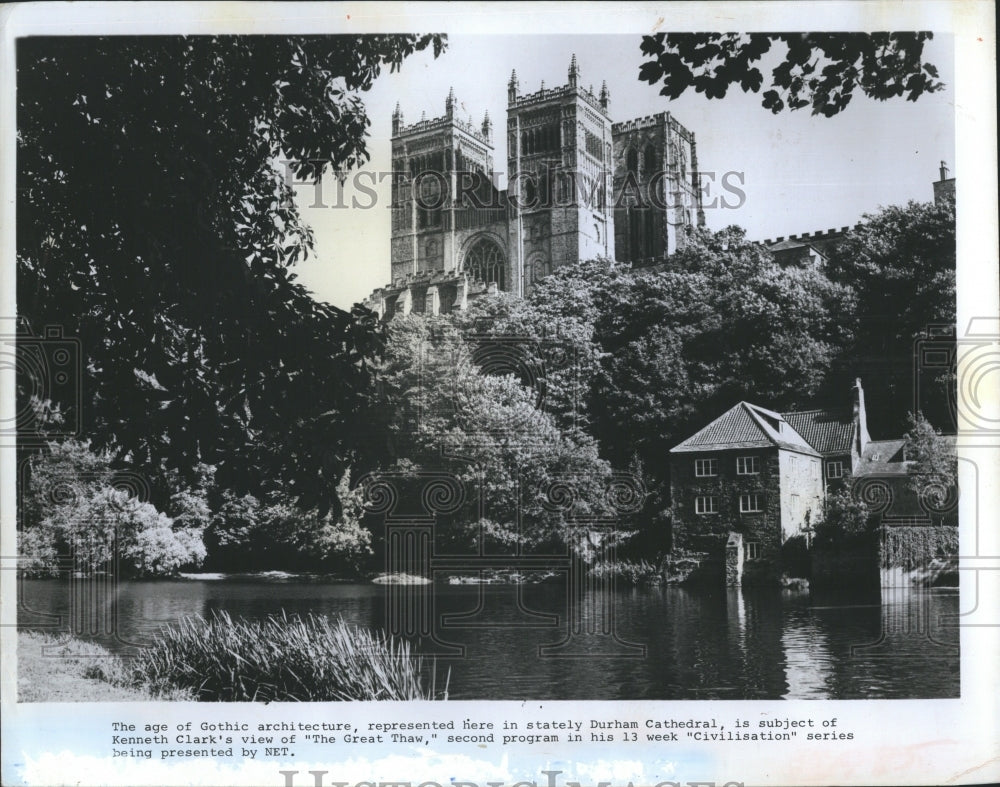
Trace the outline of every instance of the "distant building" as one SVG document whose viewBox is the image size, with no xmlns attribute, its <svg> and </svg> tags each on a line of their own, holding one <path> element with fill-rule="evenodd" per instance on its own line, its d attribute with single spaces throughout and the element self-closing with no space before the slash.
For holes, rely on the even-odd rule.
<svg viewBox="0 0 1000 787">
<path fill-rule="evenodd" d="M 939 203 L 947 198 L 954 200 L 956 192 L 955 177 L 949 177 L 949 171 L 945 161 L 941 161 L 939 171 L 939 180 L 933 184 L 934 202 Z"/>
<path fill-rule="evenodd" d="M 460 117 L 454 92 L 448 93 L 443 116 L 407 125 L 398 103 L 392 118 L 392 193 L 391 282 L 373 292 L 366 303 L 384 318 L 403 313 L 439 313 L 464 308 L 470 300 L 492 290 L 526 295 L 538 281 L 563 266 L 600 256 L 639 264 L 663 258 L 677 249 L 686 227 L 704 224 L 695 137 L 668 112 L 620 123 L 611 122 L 609 89 L 604 83 L 598 92 L 583 86 L 575 55 L 568 68 L 568 84 L 523 94 L 515 71 L 509 80 L 507 119 L 508 190 L 497 190 L 494 183 L 493 124 L 487 114 L 478 126 Z"/>
</svg>

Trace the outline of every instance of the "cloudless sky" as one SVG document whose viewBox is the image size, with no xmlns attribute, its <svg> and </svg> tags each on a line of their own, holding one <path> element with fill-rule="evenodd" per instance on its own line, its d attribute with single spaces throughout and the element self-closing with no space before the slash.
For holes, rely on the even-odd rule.
<svg viewBox="0 0 1000 787">
<path fill-rule="evenodd" d="M 879 103 L 857 92 L 849 107 L 833 118 L 811 115 L 809 108 L 773 115 L 761 106 L 761 94 L 745 94 L 735 86 L 724 99 L 710 100 L 690 90 L 674 102 L 658 94 L 658 88 L 638 80 L 641 34 L 629 35 L 450 35 L 447 52 L 435 60 L 429 51 L 413 55 L 395 75 L 384 72 L 364 98 L 372 124 L 368 144 L 371 160 L 361 182 L 370 189 L 376 174 L 390 170 L 391 114 L 398 100 L 407 124 L 443 115 L 446 95 L 453 86 L 462 116 L 479 125 L 487 110 L 494 124 L 495 166 L 505 186 L 507 85 L 512 69 L 517 69 L 522 93 L 565 84 L 571 55 L 576 53 L 583 85 L 599 90 L 603 79 L 610 89 L 612 121 L 622 121 L 667 110 L 696 135 L 700 171 L 718 173 L 709 195 L 723 194 L 718 182 L 726 171 L 741 172 L 746 201 L 737 209 L 706 208 L 707 226 L 716 230 L 734 223 L 745 228 L 752 240 L 848 226 L 881 206 L 931 200 L 940 161 L 954 162 L 954 50 L 951 36 L 938 35 L 924 47 L 924 60 L 934 63 L 946 88 L 912 102 L 899 99 Z M 389 281 L 389 180 L 382 180 L 375 206 L 365 209 L 339 208 L 334 179 L 325 178 L 318 196 L 312 186 L 298 188 L 300 204 L 317 237 L 316 253 L 295 268 L 300 280 L 319 298 L 346 309 Z M 339 203 L 349 206 L 355 196 L 362 206 L 373 201 L 364 191 L 356 191 L 349 183 L 358 173 L 351 173 Z M 764 68 L 766 90 L 770 68 Z"/>
</svg>

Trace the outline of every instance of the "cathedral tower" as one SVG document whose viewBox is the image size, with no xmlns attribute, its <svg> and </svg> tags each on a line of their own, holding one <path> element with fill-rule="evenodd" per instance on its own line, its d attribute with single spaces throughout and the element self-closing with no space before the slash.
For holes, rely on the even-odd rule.
<svg viewBox="0 0 1000 787">
<path fill-rule="evenodd" d="M 489 192 L 493 168 L 492 124 L 487 114 L 478 126 L 459 117 L 460 105 L 452 89 L 446 99 L 444 116 L 405 126 L 399 106 L 393 115 L 392 156 L 393 171 L 391 261 L 393 283 L 433 273 L 453 273 L 461 269 L 463 237 L 470 226 L 503 219 L 503 207 L 498 195 Z M 471 195 L 473 179 L 478 200 L 471 206 L 463 204 L 462 195 Z"/>
<path fill-rule="evenodd" d="M 695 135 L 684 127 L 668 112 L 613 124 L 615 166 L 614 191 L 616 197 L 614 213 L 615 245 L 618 260 L 640 265 L 660 262 L 683 245 L 685 227 L 705 224 L 699 180 Z"/>
<path fill-rule="evenodd" d="M 508 85 L 508 248 L 514 280 L 511 290 L 524 295 L 539 278 L 566 264 L 600 256 L 614 257 L 614 237 L 610 201 L 612 185 L 612 126 L 608 113 L 609 96 L 605 87 L 600 97 L 580 84 L 581 74 L 574 54 L 568 68 L 568 83 L 560 86 L 522 95 L 515 72 Z"/>
</svg>

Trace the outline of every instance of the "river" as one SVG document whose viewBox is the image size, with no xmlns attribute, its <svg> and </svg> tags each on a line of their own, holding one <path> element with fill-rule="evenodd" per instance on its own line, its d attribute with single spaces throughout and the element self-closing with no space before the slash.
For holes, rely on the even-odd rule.
<svg viewBox="0 0 1000 787">
<path fill-rule="evenodd" d="M 279 612 L 341 616 L 349 623 L 407 633 L 423 653 L 434 654 L 439 685 L 450 669 L 449 697 L 453 699 L 619 700 L 624 699 L 940 698 L 959 697 L 958 590 L 884 590 L 866 594 L 816 594 L 768 589 L 623 588 L 608 596 L 585 588 L 574 606 L 568 603 L 565 585 L 444 585 L 401 587 L 336 582 L 320 578 L 257 575 L 123 583 L 111 586 L 84 580 L 23 580 L 20 584 L 19 623 L 89 634 L 89 630 L 117 632 L 110 644 L 124 653 L 148 642 L 160 626 L 190 614 L 210 615 L 214 609 L 253 618 Z M 421 621 L 435 621 L 432 637 L 421 637 Z"/>
</svg>

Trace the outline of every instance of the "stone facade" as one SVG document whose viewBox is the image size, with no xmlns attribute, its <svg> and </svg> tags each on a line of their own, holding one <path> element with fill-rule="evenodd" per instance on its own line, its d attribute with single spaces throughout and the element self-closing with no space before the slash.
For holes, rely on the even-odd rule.
<svg viewBox="0 0 1000 787">
<path fill-rule="evenodd" d="M 902 534 L 919 547 L 957 530 L 957 491 L 928 488 L 928 495 L 915 494 L 902 439 L 872 440 L 868 430 L 863 387 L 858 379 L 852 390 L 852 407 L 777 413 L 743 401 L 671 450 L 672 541 L 675 549 L 707 552 L 725 560 L 728 579 L 766 573 L 764 569 L 778 565 L 785 544 L 799 536 L 809 545 L 813 524 L 821 517 L 823 500 L 853 477 L 853 492 L 880 520 L 883 534 Z M 813 567 L 820 582 L 843 573 L 841 563 L 854 561 L 864 576 L 877 579 L 880 559 L 869 554 L 872 550 L 864 546 L 865 558 L 861 561 L 853 551 L 850 555 L 825 554 Z M 925 562 L 948 558 L 947 549 L 935 547 L 935 552 L 916 556 Z M 900 581 L 888 578 L 897 565 L 882 565 L 883 583 Z M 738 568 L 728 565 L 739 552 L 742 556 Z M 738 539 L 741 550 L 732 549 Z"/>
<path fill-rule="evenodd" d="M 508 190 L 498 190 L 494 182 L 493 124 L 487 114 L 479 126 L 458 117 L 454 92 L 447 97 L 444 115 L 407 126 L 399 104 L 392 118 L 392 193 L 391 282 L 373 292 L 365 303 L 384 318 L 407 313 L 437 313 L 460 309 L 492 287 L 525 296 L 538 281 L 564 265 L 600 257 L 642 264 L 661 260 L 677 249 L 683 227 L 705 223 L 698 181 L 695 137 L 668 113 L 613 124 L 610 115 L 610 93 L 605 83 L 597 93 L 583 86 L 574 55 L 565 85 L 523 93 L 515 71 L 508 84 L 507 137 Z"/>
<path fill-rule="evenodd" d="M 671 455 L 671 485 L 674 546 L 683 550 L 716 551 L 734 532 L 742 535 L 742 549 L 747 562 L 771 559 L 778 554 L 783 543 L 793 536 L 805 533 L 808 522 L 817 516 L 823 493 L 820 472 L 820 458 L 814 454 L 772 446 L 768 448 L 736 448 L 711 451 L 681 451 Z M 715 460 L 714 475 L 699 475 L 708 460 Z M 749 466 L 756 472 L 739 472 Z"/>
</svg>

